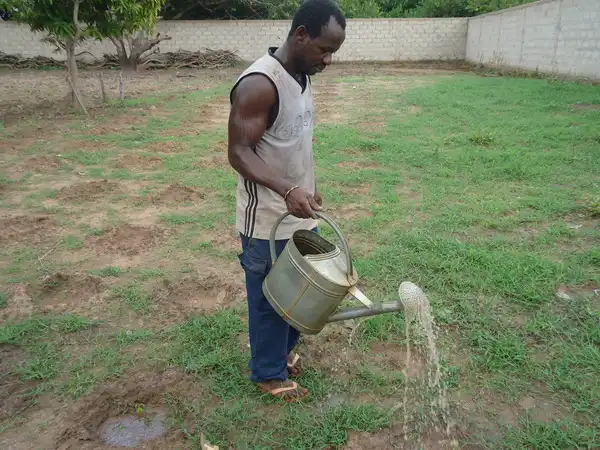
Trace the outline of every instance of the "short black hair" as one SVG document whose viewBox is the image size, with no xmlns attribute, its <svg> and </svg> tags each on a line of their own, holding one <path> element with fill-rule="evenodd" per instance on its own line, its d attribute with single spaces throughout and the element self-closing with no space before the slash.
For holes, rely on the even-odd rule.
<svg viewBox="0 0 600 450">
<path fill-rule="evenodd" d="M 329 22 L 332 15 L 344 31 L 346 27 L 346 20 L 340 8 L 336 2 L 332 0 L 304 0 L 296 11 L 292 20 L 292 26 L 290 31 L 288 37 L 292 36 L 297 28 L 301 26 L 305 27 L 310 38 L 315 38 L 321 35 L 322 30 Z"/>
</svg>

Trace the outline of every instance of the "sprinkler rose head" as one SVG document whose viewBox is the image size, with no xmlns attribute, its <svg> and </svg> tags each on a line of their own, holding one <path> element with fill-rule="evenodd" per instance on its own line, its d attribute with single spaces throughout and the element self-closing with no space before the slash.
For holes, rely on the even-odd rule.
<svg viewBox="0 0 600 450">
<path fill-rule="evenodd" d="M 404 307 L 405 310 L 413 310 L 416 306 L 421 305 L 428 302 L 427 298 L 424 292 L 418 286 L 413 283 L 408 281 L 403 281 L 400 285 L 398 290 L 399 298 Z"/>
</svg>

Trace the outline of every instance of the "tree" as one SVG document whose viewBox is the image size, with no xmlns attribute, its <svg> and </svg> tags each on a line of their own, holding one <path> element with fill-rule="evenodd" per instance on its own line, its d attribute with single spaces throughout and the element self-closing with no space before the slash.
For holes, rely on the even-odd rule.
<svg viewBox="0 0 600 450">
<path fill-rule="evenodd" d="M 301 0 L 167 0 L 163 9 L 164 18 L 168 20 L 235 19 L 289 19 L 295 10 L 301 2 Z"/>
<path fill-rule="evenodd" d="M 105 11 L 97 11 L 98 16 L 95 25 L 95 33 L 97 38 L 109 38 L 115 46 L 122 70 L 135 71 L 142 55 L 163 41 L 172 38 L 158 34 L 152 37 L 156 23 L 166 0 L 108 0 Z"/>
<path fill-rule="evenodd" d="M 344 13 L 347 18 L 382 17 L 381 8 L 381 0 L 339 0 L 339 4 Z"/>
<path fill-rule="evenodd" d="M 81 5 L 81 0 L 19 0 L 11 3 L 14 18 L 29 25 L 32 31 L 46 32 L 49 40 L 55 43 L 66 52 L 67 81 L 69 86 L 71 101 L 74 107 L 80 106 L 83 111 L 87 113 L 78 86 L 78 74 L 75 51 L 78 44 L 87 38 L 91 36 L 89 26 L 89 15 L 82 14 Z M 83 19 L 87 25 L 82 25 L 81 19 L 85 16 L 87 20 Z M 86 1 L 86 5 L 90 3 Z"/>
<path fill-rule="evenodd" d="M 411 17 L 436 17 L 469 16 L 493 11 L 530 2 L 536 0 L 337 0 L 348 18 Z M 167 0 L 163 11 L 165 18 L 169 20 L 228 19 L 289 19 L 302 0 Z"/>
<path fill-rule="evenodd" d="M 153 39 L 146 39 L 144 33 L 149 33 L 153 30 L 165 0 L 19 0 L 11 1 L 1 0 L 10 7 L 16 20 L 28 24 L 32 31 L 47 32 L 46 40 L 66 52 L 67 81 L 73 106 L 79 105 L 83 111 L 87 113 L 79 90 L 76 48 L 84 40 L 92 38 L 99 39 L 110 37 L 117 46 L 122 65 L 126 68 L 135 67 L 140 56 L 166 37 L 157 36 Z M 130 43 L 129 52 L 125 51 L 125 39 Z"/>
</svg>

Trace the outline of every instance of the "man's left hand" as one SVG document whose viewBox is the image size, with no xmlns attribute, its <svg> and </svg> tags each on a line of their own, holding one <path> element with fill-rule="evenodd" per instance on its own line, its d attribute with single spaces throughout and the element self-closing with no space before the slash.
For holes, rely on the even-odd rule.
<svg viewBox="0 0 600 450">
<path fill-rule="evenodd" d="M 322 206 L 323 204 L 323 199 L 321 195 L 318 191 L 316 191 L 313 197 L 315 201 L 316 201 L 319 206 Z"/>
</svg>

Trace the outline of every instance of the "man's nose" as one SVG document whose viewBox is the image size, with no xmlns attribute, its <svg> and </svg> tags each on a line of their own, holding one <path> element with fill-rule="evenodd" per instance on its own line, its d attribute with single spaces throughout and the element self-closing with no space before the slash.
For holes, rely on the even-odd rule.
<svg viewBox="0 0 600 450">
<path fill-rule="evenodd" d="M 332 55 L 333 54 L 329 53 L 325 55 L 323 59 L 323 63 L 326 65 L 331 65 L 332 61 Z"/>
</svg>

